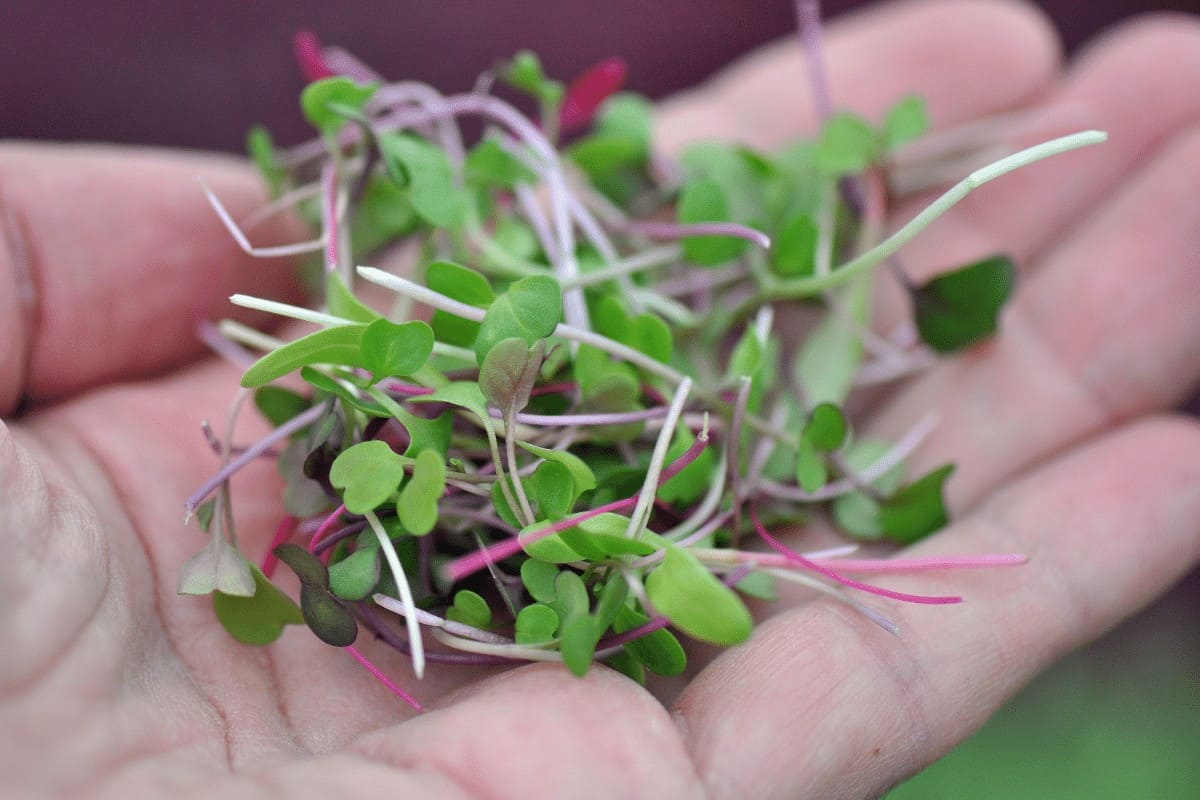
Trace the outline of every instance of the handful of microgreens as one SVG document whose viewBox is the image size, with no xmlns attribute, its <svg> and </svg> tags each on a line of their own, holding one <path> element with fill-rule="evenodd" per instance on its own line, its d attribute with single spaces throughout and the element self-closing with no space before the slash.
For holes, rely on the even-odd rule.
<svg viewBox="0 0 1200 800">
<path fill-rule="evenodd" d="M 498 664 L 556 660 L 581 676 L 598 660 L 638 680 L 685 670 L 683 637 L 731 647 L 751 636 L 752 618 L 743 597 L 773 599 L 777 580 L 796 581 L 848 604 L 893 633 L 897 628 L 865 598 L 945 605 L 961 598 L 905 594 L 862 582 L 861 574 L 1021 564 L 1019 554 L 934 558 L 850 558 L 858 542 L 913 543 L 946 524 L 942 489 L 954 466 L 907 476 L 903 464 L 936 422 L 925 418 L 892 443 L 856 435 L 847 413 L 855 388 L 897 380 L 990 335 L 1014 282 L 1014 265 L 1002 254 L 956 268 L 920 286 L 908 278 L 895 253 L 974 188 L 1018 167 L 1105 138 L 1092 131 L 1047 142 L 977 169 L 885 239 L 885 201 L 895 195 L 902 148 L 928 126 L 920 99 L 901 97 L 878 126 L 849 113 L 830 113 L 823 84 L 815 3 L 800 3 L 802 31 L 823 126 L 817 136 L 769 154 L 726 142 L 695 145 L 673 161 L 653 151 L 651 106 L 641 97 L 621 92 L 623 62 L 604 60 L 566 86 L 545 76 L 536 56 L 524 51 L 484 76 L 476 91 L 448 97 L 418 83 L 388 83 L 346 52 L 298 36 L 297 53 L 309 79 L 300 104 L 320 138 L 279 152 L 263 130 L 253 131 L 248 144 L 276 199 L 253 219 L 291 209 L 312 220 L 317 238 L 297 245 L 256 249 L 213 194 L 208 196 L 239 245 L 256 256 L 319 254 L 324 300 L 318 311 L 239 294 L 232 302 L 318 326 L 289 343 L 228 321 L 203 333 L 215 350 L 248 366 L 241 383 L 275 431 L 239 452 L 209 433 L 224 465 L 186 501 L 212 539 L 182 570 L 180 592 L 211 595 L 216 616 L 237 641 L 265 646 L 292 623 L 347 651 L 404 700 L 419 704 L 353 647 L 361 628 L 410 657 L 418 678 L 428 664 Z M 257 566 L 237 549 L 228 482 L 240 467 L 260 457 L 273 457 L 286 484 L 275 538 Z M 910 293 L 915 321 L 890 337 L 873 332 L 870 320 L 872 269 L 886 263 Z M 797 553 L 769 530 L 816 518 L 832 521 L 849 543 L 817 552 Z M 420 259 L 406 276 L 361 265 L 398 241 L 420 242 Z M 270 581 L 279 561 L 300 579 L 299 605 Z M 389 291 L 395 302 L 382 314 L 355 294 L 366 283 Z M 458 125 L 466 117 L 484 121 L 483 135 L 468 146 Z M 499 94 L 531 96 L 539 111 L 531 120 Z"/>
</svg>

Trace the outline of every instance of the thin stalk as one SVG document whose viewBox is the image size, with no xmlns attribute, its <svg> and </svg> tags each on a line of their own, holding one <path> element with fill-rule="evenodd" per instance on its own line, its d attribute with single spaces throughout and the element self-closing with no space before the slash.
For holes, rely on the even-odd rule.
<svg viewBox="0 0 1200 800">
<path fill-rule="evenodd" d="M 648 521 L 661 474 L 676 427 L 692 386 L 690 378 L 685 378 L 676 391 L 652 453 L 643 485 L 625 533 L 626 538 L 637 538 Z"/>
<path fill-rule="evenodd" d="M 937 199 L 901 228 L 874 248 L 853 259 L 826 275 L 779 282 L 769 289 L 768 295 L 774 299 L 803 298 L 844 284 L 875 267 L 910 241 L 933 222 L 964 199 L 977 188 L 1008 173 L 1049 157 L 1107 141 L 1107 133 L 1095 130 L 1089 130 L 1051 140 L 1018 152 L 973 172 Z"/>
<path fill-rule="evenodd" d="M 369 511 L 364 515 L 375 535 L 397 586 L 403 603 L 409 609 L 417 609 L 405 572 L 390 538 L 384 530 L 377 516 Z M 406 618 L 413 669 L 418 680 L 423 677 L 425 665 L 424 650 L 419 624 L 415 616 L 410 614 Z"/>
</svg>

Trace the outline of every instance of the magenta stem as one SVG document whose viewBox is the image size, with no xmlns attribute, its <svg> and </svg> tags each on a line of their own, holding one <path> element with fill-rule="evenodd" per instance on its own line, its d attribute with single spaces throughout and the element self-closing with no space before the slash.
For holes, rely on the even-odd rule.
<svg viewBox="0 0 1200 800">
<path fill-rule="evenodd" d="M 318 545 L 321 540 L 337 523 L 342 514 L 346 513 L 346 506 L 341 504 L 331 513 L 314 533 L 309 542 L 308 549 L 309 553 L 315 553 Z"/>
<path fill-rule="evenodd" d="M 416 710 L 423 712 L 424 708 L 419 702 L 391 680 L 352 645 L 345 648 L 348 652 L 382 684 Z"/>
<path fill-rule="evenodd" d="M 760 537 L 770 546 L 794 564 L 801 566 L 846 586 L 893 599 L 908 602 L 924 604 L 950 604 L 962 602 L 962 598 L 955 596 L 936 596 L 916 595 L 894 591 L 856 581 L 804 557 L 789 548 L 769 533 L 759 519 L 756 508 L 752 505 L 749 510 L 752 522 Z"/>
<path fill-rule="evenodd" d="M 635 506 L 640 495 L 635 495 L 576 514 L 532 531 L 525 532 L 515 537 L 498 542 L 478 551 L 462 556 L 443 567 L 443 574 L 453 581 L 457 581 L 493 563 L 514 555 L 522 549 L 523 545 L 532 543 L 558 532 L 569 529 L 600 514 L 623 510 Z M 707 445 L 707 436 L 701 435 L 683 454 L 664 469 L 660 476 L 659 485 L 678 474 L 697 458 Z"/>
<path fill-rule="evenodd" d="M 297 519 L 290 515 L 283 517 L 277 527 L 275 532 L 261 561 L 260 568 L 265 577 L 271 578 L 278 562 L 277 558 L 274 553 L 275 548 L 289 539 L 295 530 L 297 523 Z"/>
<path fill-rule="evenodd" d="M 315 34 L 307 30 L 301 30 L 296 33 L 293 40 L 293 46 L 294 54 L 306 81 L 311 82 L 334 76 L 335 72 L 329 67 L 324 58 L 319 41 Z"/>
</svg>

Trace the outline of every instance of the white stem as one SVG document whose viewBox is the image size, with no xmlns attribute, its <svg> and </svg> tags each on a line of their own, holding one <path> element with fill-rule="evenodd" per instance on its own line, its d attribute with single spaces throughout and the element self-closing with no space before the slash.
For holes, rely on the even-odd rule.
<svg viewBox="0 0 1200 800">
<path fill-rule="evenodd" d="M 648 520 L 658 488 L 659 480 L 675 430 L 692 385 L 690 378 L 685 378 L 676 391 L 654 448 L 644 482 L 625 534 L 628 539 L 638 537 Z"/>
<path fill-rule="evenodd" d="M 402 565 L 391 541 L 374 512 L 368 511 L 365 516 L 378 541 L 400 593 L 401 601 L 406 608 L 416 610 L 414 599 Z M 415 614 L 406 614 L 405 618 L 414 673 L 419 680 L 423 677 L 425 665 L 425 654 L 419 622 Z"/>
</svg>

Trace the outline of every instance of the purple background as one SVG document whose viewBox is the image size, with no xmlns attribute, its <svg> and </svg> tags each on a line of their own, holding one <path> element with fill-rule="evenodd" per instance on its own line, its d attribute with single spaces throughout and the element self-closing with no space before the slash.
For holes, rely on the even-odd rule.
<svg viewBox="0 0 1200 800">
<path fill-rule="evenodd" d="M 247 125 L 265 122 L 283 144 L 309 136 L 295 103 L 302 83 L 291 54 L 291 36 L 296 29 L 311 28 L 324 42 L 344 45 L 389 77 L 423 79 L 446 91 L 465 91 L 483 69 L 523 47 L 537 50 L 553 76 L 569 78 L 600 58 L 616 54 L 628 59 L 631 88 L 656 97 L 697 82 L 742 52 L 792 30 L 791 0 L 534 0 L 345 2 L 307 0 L 132 2 L 66 2 L 62 0 L 4 0 L 0 5 L 0 137 L 129 142 L 241 151 Z M 1200 0 L 1093 0 L 1041 0 L 1070 47 L 1116 20 L 1150 8 L 1200 11 Z M 862 4 L 853 0 L 833 0 L 824 4 L 831 15 Z"/>
</svg>

